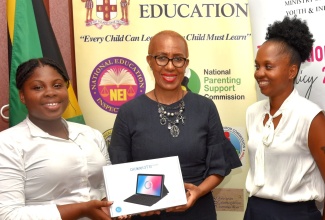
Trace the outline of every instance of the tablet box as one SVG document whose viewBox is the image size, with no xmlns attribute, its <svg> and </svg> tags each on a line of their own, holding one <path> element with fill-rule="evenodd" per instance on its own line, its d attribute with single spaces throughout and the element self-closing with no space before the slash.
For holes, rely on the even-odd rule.
<svg viewBox="0 0 325 220">
<path fill-rule="evenodd" d="M 135 214 L 155 210 L 162 210 L 166 208 L 185 204 L 187 203 L 183 181 L 178 156 L 174 156 L 172 157 L 168 157 L 156 159 L 133 162 L 104 166 L 103 169 L 106 191 L 108 200 L 113 201 L 113 203 L 110 208 L 111 217 L 116 217 L 122 215 Z"/>
</svg>

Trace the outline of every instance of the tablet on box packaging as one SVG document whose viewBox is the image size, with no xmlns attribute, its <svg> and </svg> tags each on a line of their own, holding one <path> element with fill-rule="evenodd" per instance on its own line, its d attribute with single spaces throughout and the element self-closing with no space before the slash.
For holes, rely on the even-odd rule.
<svg viewBox="0 0 325 220">
<path fill-rule="evenodd" d="M 103 169 L 104 174 L 107 199 L 114 202 L 113 203 L 110 208 L 111 217 L 115 217 L 123 215 L 135 214 L 155 210 L 162 210 L 174 206 L 183 205 L 187 203 L 185 192 L 178 156 L 174 156 L 172 157 L 168 157 L 156 159 L 133 162 L 104 166 Z"/>
</svg>

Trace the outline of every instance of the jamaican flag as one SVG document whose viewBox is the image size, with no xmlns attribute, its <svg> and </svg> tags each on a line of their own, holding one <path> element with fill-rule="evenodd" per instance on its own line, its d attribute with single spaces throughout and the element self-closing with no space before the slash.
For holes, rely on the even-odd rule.
<svg viewBox="0 0 325 220">
<path fill-rule="evenodd" d="M 32 58 L 47 57 L 56 61 L 65 71 L 65 66 L 53 31 L 44 5 L 43 0 L 7 0 L 7 7 L 9 43 L 9 61 L 10 65 L 9 96 L 9 126 L 14 126 L 23 120 L 27 114 L 27 109 L 20 101 L 17 88 L 16 87 L 16 70 L 20 63 L 24 62 Z M 85 124 L 84 119 L 72 87 L 70 85 L 68 90 L 69 94 L 70 103 L 63 116 L 67 120 Z"/>
</svg>

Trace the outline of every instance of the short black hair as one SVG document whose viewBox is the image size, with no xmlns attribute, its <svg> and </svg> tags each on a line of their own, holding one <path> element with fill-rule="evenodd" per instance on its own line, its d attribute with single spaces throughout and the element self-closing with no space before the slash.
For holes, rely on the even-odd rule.
<svg viewBox="0 0 325 220">
<path fill-rule="evenodd" d="M 16 74 L 16 87 L 20 90 L 27 79 L 31 76 L 35 69 L 35 68 L 43 66 L 50 66 L 56 70 L 64 79 L 64 80 L 67 84 L 67 88 L 69 85 L 69 80 L 70 80 L 69 76 L 63 68 L 53 60 L 49 58 L 43 57 L 41 58 L 34 58 L 20 64 L 17 69 Z"/>
<path fill-rule="evenodd" d="M 284 46 L 282 47 L 283 51 L 289 53 L 291 56 L 290 62 L 293 64 L 298 64 L 299 67 L 302 62 L 304 62 L 309 58 L 312 48 L 314 42 L 313 35 L 309 30 L 309 28 L 306 22 L 299 19 L 295 16 L 290 18 L 286 15 L 282 21 L 276 21 L 271 25 L 267 29 L 267 31 L 265 39 L 268 41 L 273 41 L 281 43 Z"/>
</svg>

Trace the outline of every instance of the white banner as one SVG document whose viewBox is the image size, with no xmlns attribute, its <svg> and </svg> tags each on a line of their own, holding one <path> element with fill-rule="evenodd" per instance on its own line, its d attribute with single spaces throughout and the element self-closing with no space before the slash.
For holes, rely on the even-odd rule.
<svg viewBox="0 0 325 220">
<path fill-rule="evenodd" d="M 267 26 L 277 20 L 282 20 L 286 16 L 292 17 L 296 15 L 299 18 L 306 20 L 311 32 L 313 35 L 315 40 L 310 59 L 307 62 L 303 63 L 296 79 L 295 86 L 301 95 L 320 105 L 321 108 L 325 109 L 325 101 L 324 97 L 325 91 L 325 56 L 325 29 L 322 27 L 325 20 L 325 2 L 322 0 L 315 1 L 309 0 L 274 0 L 270 1 L 258 0 L 249 0 L 249 5 L 251 16 L 254 52 L 255 56 L 259 45 L 260 45 L 265 41 L 265 37 Z M 259 92 L 259 99 L 265 98 Z"/>
<path fill-rule="evenodd" d="M 246 147 L 245 111 L 248 106 L 256 101 L 256 93 L 254 89 L 254 63 L 249 13 L 247 0 L 223 0 L 219 1 L 211 0 L 196 1 L 180 0 L 152 0 L 148 1 L 140 0 L 93 0 L 92 8 L 89 0 L 73 0 L 73 13 L 77 78 L 79 103 L 87 124 L 102 131 L 109 146 L 111 131 L 117 112 L 122 104 L 153 89 L 154 85 L 154 79 L 151 71 L 146 61 L 149 41 L 152 36 L 162 30 L 173 30 L 178 32 L 187 40 L 189 48 L 189 68 L 186 74 L 187 80 L 184 85 L 187 89 L 212 99 L 216 103 L 224 128 L 225 134 L 234 145 L 243 164 L 243 168 L 235 169 L 213 193 L 215 198 L 218 220 L 242 220 L 246 201 L 245 180 L 248 169 L 247 155 L 245 151 Z"/>
</svg>

